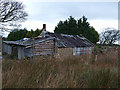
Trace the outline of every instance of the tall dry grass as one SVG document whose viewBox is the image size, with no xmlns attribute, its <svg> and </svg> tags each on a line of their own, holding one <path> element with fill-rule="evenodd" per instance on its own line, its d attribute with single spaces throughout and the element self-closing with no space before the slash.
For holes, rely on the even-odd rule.
<svg viewBox="0 0 120 90">
<path fill-rule="evenodd" d="M 110 52 L 102 54 L 93 55 L 89 56 L 85 55 L 79 56 L 71 56 L 67 58 L 60 60 L 62 59 L 57 59 L 57 60 L 46 56 L 41 58 L 36 57 L 34 60 L 3 60 L 3 88 L 117 88 L 118 86 L 118 74 L 117 61 L 118 59 L 117 54 L 118 56 L 117 51 L 115 52 Z"/>
</svg>

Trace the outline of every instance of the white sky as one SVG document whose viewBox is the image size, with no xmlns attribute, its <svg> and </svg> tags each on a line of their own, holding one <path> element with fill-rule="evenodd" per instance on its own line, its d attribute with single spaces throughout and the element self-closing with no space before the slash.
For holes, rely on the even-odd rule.
<svg viewBox="0 0 120 90">
<path fill-rule="evenodd" d="M 92 26 L 100 33 L 104 28 L 110 27 L 118 29 L 118 0 L 91 0 L 91 2 L 87 0 L 53 0 L 49 0 L 49 3 L 48 0 L 20 0 L 18 1 L 22 1 L 25 6 L 26 13 L 27 11 L 29 15 L 28 18 L 28 20 L 22 24 L 22 28 L 27 28 L 28 30 L 33 29 L 35 30 L 37 28 L 42 29 L 43 24 L 46 24 L 47 26 L 47 30 L 51 32 L 55 29 L 55 27 L 60 20 L 64 20 L 68 19 L 69 16 L 73 16 L 76 19 L 78 19 L 82 17 L 83 15 L 87 17 L 90 24 Z"/>
</svg>

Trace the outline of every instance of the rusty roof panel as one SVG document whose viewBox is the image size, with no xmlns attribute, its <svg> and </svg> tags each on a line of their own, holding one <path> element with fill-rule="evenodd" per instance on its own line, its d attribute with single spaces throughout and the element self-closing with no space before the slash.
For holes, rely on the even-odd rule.
<svg viewBox="0 0 120 90">
<path fill-rule="evenodd" d="M 94 47 L 94 44 L 80 34 L 81 35 L 74 35 L 60 34 L 47 32 L 46 35 L 46 37 L 44 38 L 36 38 L 38 39 L 34 38 L 26 41 L 4 41 L 4 43 L 16 45 L 20 45 L 25 46 L 31 45 L 31 44 L 45 41 L 53 39 L 55 39 L 57 47 Z"/>
<path fill-rule="evenodd" d="M 53 33 L 47 32 L 49 33 L 45 33 L 52 37 L 55 37 L 58 44 L 59 45 L 61 45 L 57 47 L 93 47 L 94 45 L 94 44 L 80 34 L 81 35 L 73 35 L 61 34 Z"/>
</svg>

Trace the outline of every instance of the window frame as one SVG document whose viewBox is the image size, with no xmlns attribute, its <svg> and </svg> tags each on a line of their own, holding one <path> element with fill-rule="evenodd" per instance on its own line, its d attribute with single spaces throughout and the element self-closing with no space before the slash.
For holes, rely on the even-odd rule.
<svg viewBox="0 0 120 90">
<path fill-rule="evenodd" d="M 92 48 L 90 47 L 74 47 L 73 50 L 73 55 L 78 55 L 87 54 L 91 54 L 92 50 Z"/>
</svg>

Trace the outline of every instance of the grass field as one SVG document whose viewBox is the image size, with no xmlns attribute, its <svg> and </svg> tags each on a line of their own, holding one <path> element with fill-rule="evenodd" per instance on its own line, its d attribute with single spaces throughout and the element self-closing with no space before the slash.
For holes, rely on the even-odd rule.
<svg viewBox="0 0 120 90">
<path fill-rule="evenodd" d="M 57 59 L 57 60 L 50 58 L 47 56 L 40 58 L 37 57 L 33 59 L 35 60 L 9 60 L 3 59 L 3 65 L 2 63 L 3 69 L 2 67 L 3 73 L 3 83 L 2 81 L 3 88 L 117 88 L 119 83 L 118 82 L 118 54 L 117 50 L 112 50 L 105 53 L 101 53 L 97 52 L 90 56 L 84 55 L 78 57 L 78 56 L 71 57 L 63 59 Z M 97 53 L 97 55 L 95 54 L 96 53 Z"/>
</svg>

